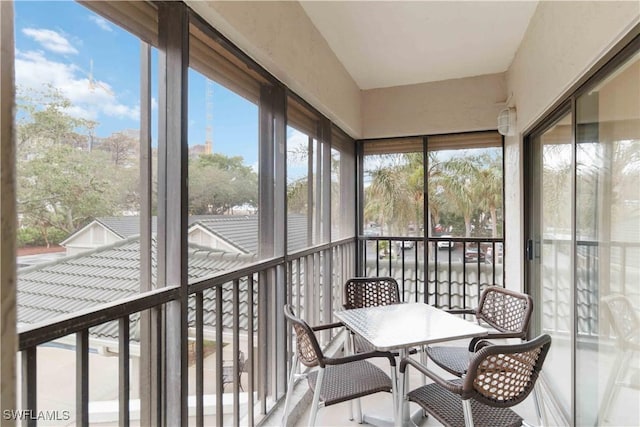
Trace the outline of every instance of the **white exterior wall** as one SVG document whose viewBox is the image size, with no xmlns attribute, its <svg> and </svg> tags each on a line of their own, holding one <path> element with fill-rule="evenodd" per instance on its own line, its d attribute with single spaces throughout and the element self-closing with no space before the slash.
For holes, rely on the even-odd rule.
<svg viewBox="0 0 640 427">
<path fill-rule="evenodd" d="M 498 112 L 503 108 L 507 97 L 505 73 L 500 73 L 466 78 L 386 88 L 374 89 L 363 91 L 362 100 L 363 124 L 363 138 L 373 138 L 433 134 L 496 129 Z"/>
<path fill-rule="evenodd" d="M 107 245 L 123 240 L 123 239 L 100 224 L 94 222 L 71 239 L 64 243 L 67 255 L 75 255 L 88 250 Z"/>
<path fill-rule="evenodd" d="M 359 138 L 361 134 L 360 90 L 354 81 L 329 47 L 326 41 L 312 23 L 298 2 L 284 1 L 208 1 L 186 0 L 188 5 L 257 62 L 308 102 L 328 117 L 354 138 Z"/>
<path fill-rule="evenodd" d="M 188 241 L 191 243 L 210 248 L 232 253 L 241 253 L 236 247 L 220 239 L 216 236 L 196 225 L 189 230 L 188 237 Z"/>
<path fill-rule="evenodd" d="M 517 135 L 505 138 L 505 250 L 506 282 L 508 287 L 520 289 L 524 282 L 523 247 L 524 237 L 523 206 L 523 150 L 522 139 L 525 133 L 545 112 L 640 20 L 640 2 L 635 1 L 587 2 L 557 2 L 545 1 L 539 3 L 525 36 L 507 73 L 508 94 L 512 96 L 511 104 L 517 108 Z"/>
</svg>

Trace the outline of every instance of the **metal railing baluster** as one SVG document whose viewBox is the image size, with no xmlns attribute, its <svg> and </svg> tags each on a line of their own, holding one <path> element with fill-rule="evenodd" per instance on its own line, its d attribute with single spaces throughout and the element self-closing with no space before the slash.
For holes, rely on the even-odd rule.
<svg viewBox="0 0 640 427">
<path fill-rule="evenodd" d="M 196 427 L 204 427 L 204 330 L 204 297 L 203 292 L 197 292 L 195 295 L 195 375 L 196 423 Z"/>
<path fill-rule="evenodd" d="M 248 327 L 248 340 L 247 344 L 248 348 L 247 361 L 247 376 L 248 382 L 247 386 L 248 398 L 248 421 L 249 425 L 255 425 L 254 410 L 254 368 L 255 364 L 254 347 L 254 314 L 253 310 L 254 304 L 254 275 L 250 274 L 248 277 L 248 302 L 247 307 Z"/>
<path fill-rule="evenodd" d="M 89 394 L 89 335 L 88 328 L 76 333 L 76 425 L 85 426 L 89 424 L 89 414 L 88 410 Z"/>
<path fill-rule="evenodd" d="M 130 409 L 129 405 L 130 395 L 130 341 L 129 316 L 124 316 L 119 319 L 119 352 L 118 356 L 119 368 L 119 391 L 118 395 L 119 401 L 119 426 L 127 427 L 130 423 Z"/>
<path fill-rule="evenodd" d="M 37 413 L 37 346 L 32 346 L 22 351 L 22 406 L 24 410 L 30 410 L 33 414 Z M 23 426 L 28 427 L 34 427 L 37 425 L 36 420 L 32 417 L 26 417 L 23 421 Z"/>
<path fill-rule="evenodd" d="M 224 385 L 222 381 L 223 363 L 223 297 L 223 292 L 222 283 L 215 288 L 216 320 L 215 326 L 216 346 L 216 358 L 215 369 L 217 381 L 216 382 L 216 425 L 220 426 L 224 426 L 224 411 L 222 410 L 223 406 L 223 387 Z"/>
<path fill-rule="evenodd" d="M 240 352 L 239 345 L 240 302 L 239 293 L 239 280 L 237 279 L 232 282 L 232 297 L 233 333 L 232 341 L 233 353 L 233 371 L 232 375 L 233 381 L 233 425 L 239 427 L 240 419 L 239 392 L 241 379 L 240 375 L 239 356 Z"/>
</svg>

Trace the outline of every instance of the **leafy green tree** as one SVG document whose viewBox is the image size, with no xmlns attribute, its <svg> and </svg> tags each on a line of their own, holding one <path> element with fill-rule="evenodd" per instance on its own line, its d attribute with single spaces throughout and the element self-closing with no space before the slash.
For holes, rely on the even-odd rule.
<svg viewBox="0 0 640 427">
<path fill-rule="evenodd" d="M 479 199 L 477 191 L 477 184 L 475 180 L 477 176 L 477 167 L 469 160 L 469 158 L 453 158 L 443 163 L 443 174 L 440 179 L 442 185 L 446 196 L 447 204 L 456 211 L 463 217 L 465 225 L 465 237 L 471 237 L 472 227 L 472 216 L 478 205 Z"/>
<path fill-rule="evenodd" d="M 106 167 L 108 161 L 105 155 L 99 156 L 93 153 L 76 149 L 68 145 L 53 145 L 42 149 L 34 159 L 23 163 L 18 180 L 18 204 L 24 225 L 33 227 L 39 230 L 47 245 L 57 243 L 49 238 L 51 229 L 60 230 L 69 234 L 96 217 L 116 214 L 118 190 L 109 180 L 113 171 Z"/>
<path fill-rule="evenodd" d="M 306 176 L 295 180 L 288 185 L 287 190 L 287 206 L 289 213 L 307 214 L 308 204 L 308 181 Z"/>
<path fill-rule="evenodd" d="M 499 237 L 498 222 L 498 210 L 502 208 L 503 190 L 503 179 L 502 166 L 499 158 L 486 153 L 472 159 L 472 161 L 476 164 L 474 181 L 473 179 L 474 187 L 475 197 L 478 202 L 478 207 L 484 212 L 488 212 L 491 219 L 491 223 L 492 237 Z"/>
<path fill-rule="evenodd" d="M 113 160 L 112 151 L 90 150 L 96 122 L 75 117 L 69 113 L 74 105 L 57 90 L 49 85 L 38 91 L 20 91 L 17 118 L 18 149 L 17 158 L 17 188 L 18 210 L 22 228 L 26 230 L 22 235 L 20 243 L 25 245 L 43 242 L 47 245 L 55 244 L 96 217 L 121 214 L 125 211 L 131 211 L 131 206 L 139 206 L 139 193 L 136 189 L 138 171 L 136 163 L 128 163 Z M 106 140 L 120 138 L 117 134 Z"/>
<path fill-rule="evenodd" d="M 189 172 L 189 207 L 190 213 L 195 215 L 210 214 L 222 214 L 227 213 L 235 206 L 246 204 L 257 207 L 258 189 L 257 183 L 258 178 L 256 173 L 250 167 L 243 164 L 243 158 L 238 156 L 230 157 L 218 153 L 209 155 L 201 155 L 191 161 Z"/>
<path fill-rule="evenodd" d="M 111 135 L 100 142 L 98 146 L 99 149 L 109 153 L 113 162 L 117 166 L 130 166 L 134 163 L 133 160 L 138 156 L 139 150 L 139 140 L 132 135 L 132 132 L 116 132 Z"/>
<path fill-rule="evenodd" d="M 365 217 L 387 227 L 387 234 L 400 234 L 408 224 L 416 218 L 416 207 L 415 194 L 407 183 L 408 175 L 410 168 L 406 167 L 408 163 L 405 155 L 398 155 L 385 155 L 386 161 L 385 165 L 370 171 L 371 184 L 365 190 L 366 203 L 364 210 Z"/>
<path fill-rule="evenodd" d="M 41 91 L 18 88 L 17 104 L 18 108 L 17 121 L 17 135 L 18 159 L 23 158 L 41 147 L 53 144 L 64 144 L 79 148 L 87 148 L 89 137 L 82 131 L 95 127 L 96 123 L 92 121 L 75 117 L 67 113 L 72 107 L 71 102 L 56 88 L 48 84 Z"/>
</svg>

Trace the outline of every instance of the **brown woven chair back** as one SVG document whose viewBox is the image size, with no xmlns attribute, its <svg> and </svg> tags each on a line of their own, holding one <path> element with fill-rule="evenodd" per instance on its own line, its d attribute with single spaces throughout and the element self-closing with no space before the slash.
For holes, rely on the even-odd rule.
<svg viewBox="0 0 640 427">
<path fill-rule="evenodd" d="M 463 381 L 462 398 L 472 398 L 489 406 L 498 407 L 510 407 L 522 402 L 532 390 L 542 368 L 543 363 L 551 345 L 551 336 L 544 334 L 533 340 L 519 344 L 503 345 L 489 345 L 480 349 L 472 358 L 466 376 Z"/>
<path fill-rule="evenodd" d="M 299 361 L 307 367 L 319 366 L 324 367 L 324 357 L 316 337 L 310 326 L 303 320 L 295 316 L 292 305 L 284 305 L 284 312 L 285 316 L 292 324 L 296 337 L 296 353 Z"/>
<path fill-rule="evenodd" d="M 361 308 L 387 305 L 401 303 L 398 284 L 396 280 L 390 277 L 360 277 L 350 279 L 345 283 L 344 290 L 344 309 L 350 309 Z"/>
<path fill-rule="evenodd" d="M 637 337 L 640 332 L 640 319 L 637 315 L 629 299 L 625 295 L 616 294 L 607 296 L 602 298 L 603 304 L 603 308 L 610 320 L 612 329 L 618 340 L 619 345 L 624 348 L 634 340 L 637 342 Z"/>
<path fill-rule="evenodd" d="M 522 338 L 524 338 L 528 330 L 533 308 L 533 300 L 529 295 L 494 286 L 490 286 L 483 291 L 478 308 L 477 314 L 477 318 L 484 321 L 500 332 L 522 332 Z"/>
</svg>

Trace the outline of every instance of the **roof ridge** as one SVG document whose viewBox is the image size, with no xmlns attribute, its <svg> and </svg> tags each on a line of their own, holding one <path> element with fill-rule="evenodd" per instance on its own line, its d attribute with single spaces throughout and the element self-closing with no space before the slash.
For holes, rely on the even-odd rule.
<svg viewBox="0 0 640 427">
<path fill-rule="evenodd" d="M 50 261 L 23 268 L 18 270 L 19 273 L 28 273 L 65 262 L 83 257 L 91 256 L 91 255 L 118 247 L 130 243 L 131 241 L 138 240 L 140 235 L 134 235 L 112 243 L 104 245 L 85 251 L 80 252 L 76 254 L 66 256 Z"/>
</svg>

